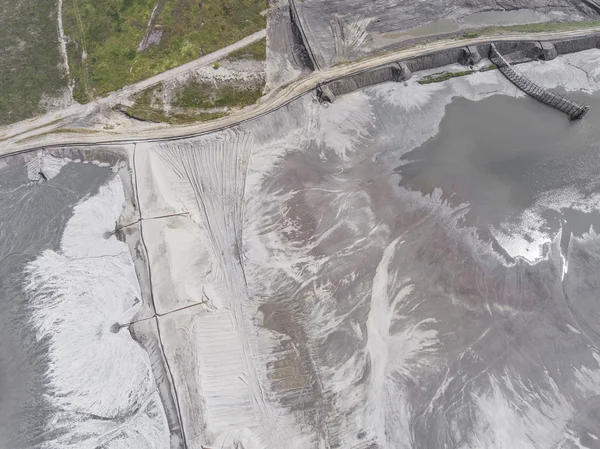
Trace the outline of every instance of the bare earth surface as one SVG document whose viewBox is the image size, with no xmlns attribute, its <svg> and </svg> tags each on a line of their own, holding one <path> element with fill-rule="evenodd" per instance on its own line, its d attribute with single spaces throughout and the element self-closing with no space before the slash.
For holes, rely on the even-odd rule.
<svg viewBox="0 0 600 449">
<path fill-rule="evenodd" d="M 425 2 L 418 0 L 401 1 L 381 0 L 365 2 L 357 0 L 335 0 L 331 1 L 311 0 L 295 1 L 295 5 L 309 44 L 321 67 L 330 67 L 339 62 L 353 59 L 418 38 L 456 32 L 462 29 L 474 29 L 492 25 L 505 25 L 557 21 L 595 20 L 600 15 L 600 7 L 594 1 L 570 0 L 558 0 L 550 2 L 543 0 L 488 0 L 480 1 L 456 0 L 448 1 L 436 0 Z"/>
<path fill-rule="evenodd" d="M 3 154 L 46 145 L 71 143 L 132 142 L 139 140 L 178 137 L 212 131 L 244 122 L 276 110 L 301 95 L 313 90 L 318 83 L 401 59 L 413 57 L 437 50 L 492 41 L 511 40 L 536 41 L 543 39 L 562 38 L 584 36 L 600 30 L 600 27 L 591 29 L 546 33 L 488 35 L 470 39 L 463 39 L 458 44 L 456 40 L 442 40 L 409 49 L 388 53 L 361 61 L 315 72 L 308 76 L 293 82 L 279 89 L 275 89 L 263 97 L 256 105 L 250 106 L 226 117 L 188 126 L 168 127 L 163 126 L 159 127 L 154 126 L 132 127 L 130 121 L 114 130 L 89 133 L 50 133 L 52 129 L 57 127 L 56 121 L 65 119 L 65 124 L 94 113 L 111 104 L 110 98 L 86 105 L 85 108 L 75 107 L 7 127 L 0 134 L 0 140 L 3 144 L 0 150 Z"/>
<path fill-rule="evenodd" d="M 494 69 L 438 83 L 419 84 L 425 75 L 462 68 L 454 66 L 418 73 L 407 82 L 378 84 L 340 97 L 332 104 L 317 102 L 312 92 L 318 82 L 439 49 L 516 36 L 505 35 L 441 41 L 333 67 L 336 62 L 386 48 L 411 36 L 390 33 L 442 21 L 412 34 L 449 32 L 466 22 L 529 23 L 566 13 L 584 18 L 595 14 L 593 2 L 556 1 L 554 5 L 511 2 L 403 4 L 402 24 L 393 23 L 398 6 L 386 1 L 353 5 L 361 20 L 340 13 L 340 2 L 298 2 L 325 69 L 307 74 L 292 34 L 286 34 L 290 4 L 274 1 L 270 27 L 223 50 L 95 101 L 4 128 L 0 139 L 0 278 L 0 447 L 44 449 L 481 449 L 594 449 L 600 447 L 600 316 L 597 274 L 600 264 L 600 167 L 597 160 L 600 138 L 600 50 L 595 49 L 518 66 L 533 81 L 593 106 L 585 120 L 569 122 L 564 115 L 526 96 Z M 206 66 L 265 36 L 273 58 L 265 64 L 268 93 L 259 103 L 215 122 L 179 127 L 141 125 L 137 129 L 105 112 L 133 93 Z M 58 126 L 96 126 L 102 113 L 112 129 L 42 134 Z M 517 35 L 520 40 L 580 36 L 596 30 Z M 488 7 L 517 15 L 486 16 Z M 38 145 L 60 146 L 15 154 Z"/>
<path fill-rule="evenodd" d="M 390 448 L 477 447 L 524 448 L 594 447 L 600 432 L 595 420 L 600 370 L 595 321 L 593 267 L 598 264 L 593 216 L 561 247 L 561 232 L 578 223 L 567 210 L 595 209 L 595 165 L 575 179 L 556 176 L 561 146 L 545 153 L 534 147 L 488 148 L 486 127 L 493 127 L 497 120 L 478 124 L 478 130 L 458 130 L 472 145 L 474 165 L 463 167 L 472 174 L 462 185 L 452 181 L 455 168 L 446 161 L 429 168 L 435 133 L 467 100 L 509 115 L 545 113 L 539 123 L 532 121 L 531 135 L 570 124 L 562 115 L 525 97 L 496 72 L 486 72 L 440 84 L 384 84 L 348 95 L 326 108 L 303 98 L 255 123 L 201 138 L 136 146 L 142 215 L 182 214 L 143 226 L 146 242 L 161 240 L 161 257 L 150 255 L 150 270 L 156 280 L 155 303 L 163 310 L 192 306 L 157 318 L 167 359 L 172 371 L 188 447 L 302 448 L 311 447 Z M 593 91 L 600 87 L 599 51 L 593 50 L 546 63 L 532 63 L 521 68 L 540 84 Z M 516 199 L 501 195 L 515 186 L 514 170 L 501 167 L 535 157 L 523 174 L 535 186 L 539 177 L 549 181 L 525 203 L 514 205 Z M 593 123 L 572 124 L 589 137 L 574 143 L 566 160 L 578 166 L 596 149 Z M 564 214 L 563 226 L 553 227 L 542 219 L 550 214 Z M 500 195 L 478 200 L 488 185 Z M 533 229 L 528 217 L 536 210 L 539 215 Z M 428 181 L 425 185 L 410 182 L 420 176 Z"/>
</svg>

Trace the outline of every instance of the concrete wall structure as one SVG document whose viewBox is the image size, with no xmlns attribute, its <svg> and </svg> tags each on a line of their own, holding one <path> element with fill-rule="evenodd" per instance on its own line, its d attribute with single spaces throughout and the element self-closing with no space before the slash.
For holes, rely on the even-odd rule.
<svg viewBox="0 0 600 449">
<path fill-rule="evenodd" d="M 334 80 L 317 88 L 317 93 L 321 101 L 329 101 L 340 95 L 354 91 L 368 86 L 390 81 L 398 82 L 406 80 L 410 78 L 412 74 L 406 63 L 397 63 L 389 64 L 367 71 Z"/>
<path fill-rule="evenodd" d="M 570 39 L 566 39 L 552 42 L 554 44 L 559 55 L 577 52 L 593 48 L 598 48 L 600 43 L 600 34 Z"/>
<path fill-rule="evenodd" d="M 407 65 L 412 72 L 430 69 L 444 66 L 456 63 L 458 62 L 463 54 L 463 49 L 466 47 L 458 47 L 450 49 L 433 52 L 419 57 L 406 60 Z"/>
<path fill-rule="evenodd" d="M 389 81 L 398 82 L 411 78 L 412 72 L 437 68 L 457 63 L 467 66 L 473 65 L 479 62 L 483 56 L 488 56 L 492 46 L 492 42 L 475 45 L 458 47 L 434 52 L 414 58 L 403 60 L 339 78 L 317 86 L 317 94 L 320 100 L 330 102 L 335 101 L 336 97 L 372 85 Z M 559 55 L 577 52 L 594 48 L 600 48 L 600 34 L 594 34 L 586 37 L 544 41 L 506 41 L 494 42 L 497 49 L 510 64 L 539 60 L 551 60 Z"/>
<path fill-rule="evenodd" d="M 482 60 L 482 57 L 477 46 L 469 46 L 462 48 L 462 54 L 458 62 L 463 65 L 468 66 L 476 65 L 478 63 Z"/>
</svg>

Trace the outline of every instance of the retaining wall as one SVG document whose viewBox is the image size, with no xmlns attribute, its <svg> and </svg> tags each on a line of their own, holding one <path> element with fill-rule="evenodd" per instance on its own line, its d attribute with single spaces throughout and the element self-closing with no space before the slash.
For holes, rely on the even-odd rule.
<svg viewBox="0 0 600 449">
<path fill-rule="evenodd" d="M 556 41 L 552 41 L 559 55 L 577 52 L 593 48 L 598 48 L 600 43 L 600 35 L 592 35 L 590 36 Z"/>
<path fill-rule="evenodd" d="M 334 102 L 337 96 L 352 92 L 365 87 L 389 81 L 399 82 L 410 78 L 411 72 L 405 63 L 393 63 L 362 72 L 337 79 L 320 86 L 317 89 L 319 98 L 324 101 Z"/>
<path fill-rule="evenodd" d="M 308 68 L 313 71 L 316 69 L 320 69 L 320 65 L 316 58 L 314 53 L 310 47 L 310 43 L 304 31 L 303 26 L 295 5 L 294 0 L 289 0 L 289 6 L 292 29 L 296 42 L 300 48 Z"/>
<path fill-rule="evenodd" d="M 454 48 L 433 52 L 418 57 L 401 60 L 396 63 L 389 64 L 339 78 L 321 85 L 317 86 L 317 95 L 323 101 L 335 101 L 335 97 L 372 85 L 390 81 L 396 82 L 405 80 L 411 76 L 412 72 L 433 69 L 457 63 L 468 65 L 476 62 L 475 48 L 480 56 L 488 57 L 491 47 L 491 42 L 470 46 L 458 46 Z M 594 34 L 586 37 L 557 40 L 535 41 L 505 41 L 495 42 L 496 47 L 509 63 L 518 63 L 536 60 L 550 60 L 559 55 L 577 52 L 594 48 L 600 48 L 600 34 Z M 394 67 L 401 67 L 400 72 Z"/>
<path fill-rule="evenodd" d="M 457 63 L 463 54 L 463 47 L 457 47 L 459 48 L 454 48 L 435 52 L 405 61 L 407 65 L 412 72 L 435 68 Z"/>
</svg>

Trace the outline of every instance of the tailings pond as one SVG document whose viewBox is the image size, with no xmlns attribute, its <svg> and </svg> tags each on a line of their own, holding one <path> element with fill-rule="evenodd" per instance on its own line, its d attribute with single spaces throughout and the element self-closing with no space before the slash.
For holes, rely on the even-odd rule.
<svg viewBox="0 0 600 449">
<path fill-rule="evenodd" d="M 401 185 L 424 193 L 432 193 L 435 188 L 441 188 L 444 197 L 455 205 L 466 203 L 470 204 L 470 211 L 466 218 L 466 224 L 476 226 L 483 235 L 486 228 L 499 229 L 512 222 L 514 232 L 523 232 L 523 239 L 532 246 L 536 244 L 536 233 L 556 233 L 562 226 L 564 251 L 571 233 L 579 236 L 589 231 L 592 225 L 600 231 L 600 213 L 586 207 L 572 208 L 572 201 L 585 202 L 586 197 L 593 197 L 600 192 L 599 179 L 600 130 L 596 125 L 600 119 L 600 95 L 579 94 L 569 96 L 593 106 L 588 117 L 579 121 L 571 121 L 563 114 L 529 98 L 518 98 L 502 95 L 491 96 L 480 101 L 471 101 L 457 96 L 447 107 L 438 134 L 419 147 L 401 156 L 402 164 L 397 170 L 402 176 Z M 525 213 L 530 219 L 533 212 L 536 216 L 535 230 L 518 229 Z M 524 257 L 535 250 L 524 247 Z"/>
</svg>

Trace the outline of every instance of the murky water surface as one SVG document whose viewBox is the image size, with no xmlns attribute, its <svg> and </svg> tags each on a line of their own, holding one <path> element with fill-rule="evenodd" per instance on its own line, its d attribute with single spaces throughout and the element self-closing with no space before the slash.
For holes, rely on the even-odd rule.
<svg viewBox="0 0 600 449">
<path fill-rule="evenodd" d="M 274 255 L 286 248 L 286 260 L 298 261 L 296 275 L 290 276 L 277 267 L 265 270 L 259 293 L 275 279 L 286 279 L 274 287 L 277 293 L 260 298 L 265 328 L 290 335 L 299 351 L 319 361 L 313 372 L 325 372 L 322 390 L 310 389 L 310 408 L 331 404 L 334 411 L 314 427 L 343 428 L 340 447 L 416 448 L 556 448 L 573 435 L 585 444 L 600 435 L 594 415 L 600 408 L 598 397 L 600 336 L 597 275 L 600 247 L 594 234 L 568 240 L 570 232 L 583 236 L 600 218 L 589 197 L 597 193 L 599 138 L 600 97 L 569 93 L 570 98 L 588 101 L 594 109 L 579 123 L 531 98 L 493 95 L 475 103 L 459 95 L 480 98 L 488 92 L 515 92 L 496 72 L 436 85 L 383 84 L 341 98 L 317 111 L 321 131 L 302 150 L 286 156 L 260 191 L 265 202 L 251 212 L 265 219 L 259 235 L 267 235 Z M 566 235 L 562 253 L 553 242 L 561 228 Z M 313 377 L 306 362 L 295 361 L 305 378 Z M 280 223 L 291 224 L 276 237 Z M 512 255 L 516 246 L 523 258 Z M 333 381 L 328 373 L 341 373 Z"/>
<path fill-rule="evenodd" d="M 395 43 L 411 39 L 455 32 L 461 29 L 468 29 L 473 27 L 492 26 L 502 26 L 522 24 L 537 23 L 544 20 L 544 16 L 532 10 L 516 10 L 514 11 L 490 11 L 475 13 L 458 20 L 452 19 L 444 19 L 436 20 L 426 24 L 403 31 L 397 31 L 382 33 L 373 32 L 372 37 L 374 45 L 388 45 L 393 42 Z"/>
<path fill-rule="evenodd" d="M 576 94 L 574 98 L 592 104 L 592 111 L 581 121 L 571 121 L 563 114 L 529 98 L 516 98 L 505 96 L 495 96 L 476 102 L 456 97 L 448 107 L 438 134 L 420 147 L 404 155 L 403 164 L 398 170 L 402 176 L 401 184 L 413 190 L 430 193 L 437 187 L 441 188 L 445 197 L 455 204 L 469 203 L 471 208 L 468 218 L 471 224 L 482 226 L 497 226 L 504 220 L 519 216 L 528 209 L 533 207 L 542 199 L 553 202 L 552 198 L 569 189 L 575 189 L 584 197 L 600 191 L 599 180 L 600 129 L 596 125 L 600 118 L 600 95 Z M 600 230 L 600 214 L 580 211 L 566 207 L 560 211 L 547 209 L 543 215 L 549 229 L 556 230 L 563 224 L 563 232 L 580 235 L 588 231 L 592 224 Z"/>
</svg>

